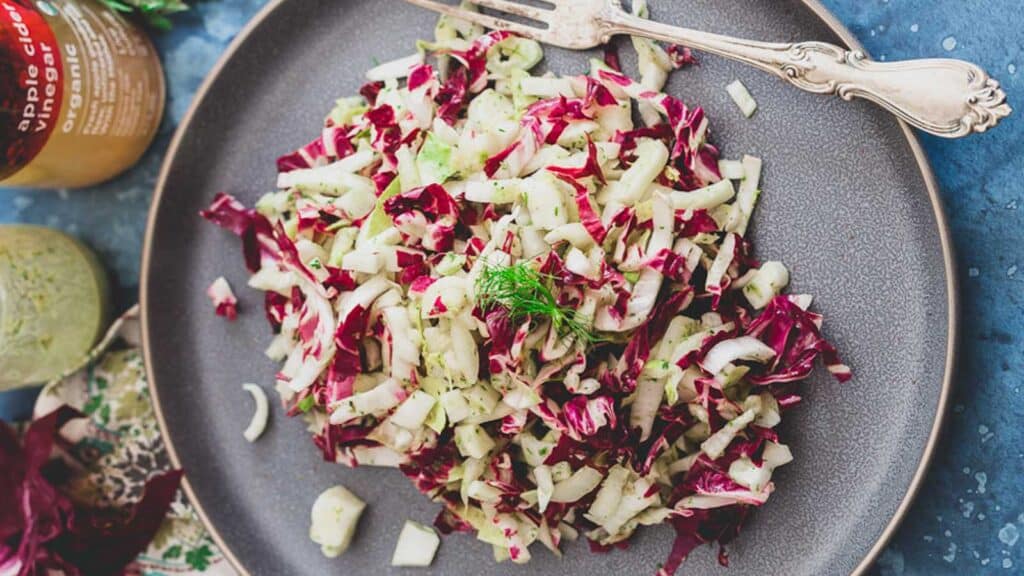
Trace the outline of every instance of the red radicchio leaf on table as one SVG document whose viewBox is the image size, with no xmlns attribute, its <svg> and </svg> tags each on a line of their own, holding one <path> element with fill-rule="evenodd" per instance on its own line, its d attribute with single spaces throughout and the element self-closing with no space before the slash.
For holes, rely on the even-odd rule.
<svg viewBox="0 0 1024 576">
<path fill-rule="evenodd" d="M 115 511 L 94 511 L 76 512 L 69 526 L 69 532 L 59 539 L 57 546 L 63 556 L 78 567 L 83 573 L 92 575 L 117 574 L 143 550 L 154 537 L 175 497 L 182 475 L 181 470 L 168 472 L 154 476 L 146 482 L 143 498 L 126 517 Z"/>
<path fill-rule="evenodd" d="M 31 424 L 20 447 L 14 431 L 0 422 L 0 557 L 0 567 L 5 575 L 30 576 L 59 570 L 70 576 L 81 574 L 102 576 L 119 574 L 152 540 L 175 496 L 180 482 L 181 471 L 174 471 L 156 475 L 146 482 L 143 499 L 127 514 L 111 510 L 90 510 L 76 507 L 67 497 L 56 489 L 47 476 L 49 459 L 61 427 L 71 419 L 83 417 L 77 410 L 64 406 Z"/>
</svg>

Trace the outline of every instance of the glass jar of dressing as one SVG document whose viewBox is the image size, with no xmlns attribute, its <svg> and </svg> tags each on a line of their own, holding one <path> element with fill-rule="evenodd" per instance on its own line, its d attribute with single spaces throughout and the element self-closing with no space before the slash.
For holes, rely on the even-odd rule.
<svg viewBox="0 0 1024 576">
<path fill-rule="evenodd" d="M 108 287 L 106 277 L 93 253 L 73 238 L 55 230 L 36 226 L 18 225 L 2 225 L 0 229 L 0 391 L 33 384 L 44 383 L 73 367 L 82 360 L 105 329 L 108 312 Z"/>
<path fill-rule="evenodd" d="M 81 187 L 107 180 L 134 164 L 146 149 L 159 127 L 164 103 L 164 81 L 158 56 L 143 31 L 96 0 L 0 0 L 0 149 L 4 161 L 0 168 L 0 186 L 31 187 Z"/>
</svg>

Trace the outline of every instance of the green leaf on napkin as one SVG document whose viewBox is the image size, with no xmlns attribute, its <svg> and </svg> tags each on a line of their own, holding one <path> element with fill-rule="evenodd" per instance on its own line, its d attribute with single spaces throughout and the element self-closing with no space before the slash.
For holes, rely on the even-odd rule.
<svg viewBox="0 0 1024 576">
<path fill-rule="evenodd" d="M 210 561 L 213 557 L 213 553 L 207 544 L 200 547 L 189 551 L 188 551 L 185 556 L 186 563 L 193 569 L 199 571 L 204 571 L 209 567 Z"/>
<path fill-rule="evenodd" d="M 179 558 L 182 554 L 182 545 L 173 545 L 166 550 L 162 555 L 162 559 L 166 560 L 175 559 Z"/>
</svg>

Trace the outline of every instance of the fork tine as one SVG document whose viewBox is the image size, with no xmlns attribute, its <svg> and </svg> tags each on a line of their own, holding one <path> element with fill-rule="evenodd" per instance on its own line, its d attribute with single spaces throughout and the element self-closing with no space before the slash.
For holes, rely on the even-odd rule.
<svg viewBox="0 0 1024 576">
<path fill-rule="evenodd" d="M 521 16 L 545 23 L 551 15 L 552 11 L 541 9 L 535 7 L 506 0 L 468 0 L 475 4 L 510 14 Z"/>
<path fill-rule="evenodd" d="M 496 30 L 507 30 L 535 40 L 542 41 L 541 37 L 544 30 L 539 28 L 475 12 L 468 11 L 433 0 L 405 0 L 410 3 L 443 14 Z"/>
</svg>

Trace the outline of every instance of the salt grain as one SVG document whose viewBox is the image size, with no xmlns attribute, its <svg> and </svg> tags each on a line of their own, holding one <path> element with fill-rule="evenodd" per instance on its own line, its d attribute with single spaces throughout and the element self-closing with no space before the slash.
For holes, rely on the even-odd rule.
<svg viewBox="0 0 1024 576">
<path fill-rule="evenodd" d="M 1002 527 L 998 533 L 999 540 L 1004 544 L 1011 547 L 1015 545 L 1019 539 L 1020 536 L 1018 528 L 1014 524 L 1008 523 Z"/>
<path fill-rule="evenodd" d="M 943 555 L 943 559 L 948 563 L 952 563 L 956 559 L 957 545 L 953 543 L 950 543 L 947 550 L 946 554 Z"/>
<path fill-rule="evenodd" d="M 971 518 L 975 506 L 973 502 L 968 501 L 963 504 L 962 509 L 962 513 L 965 518 Z"/>
</svg>

